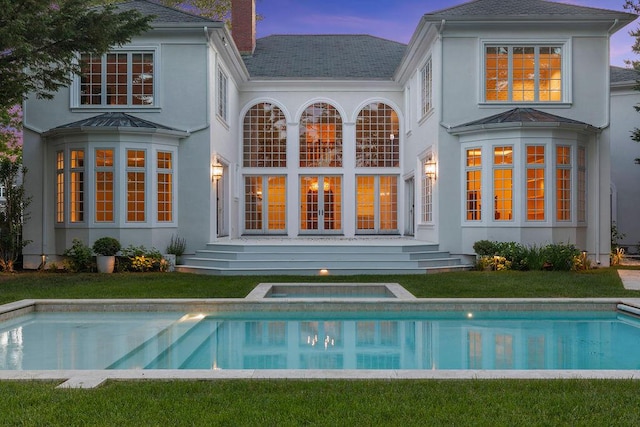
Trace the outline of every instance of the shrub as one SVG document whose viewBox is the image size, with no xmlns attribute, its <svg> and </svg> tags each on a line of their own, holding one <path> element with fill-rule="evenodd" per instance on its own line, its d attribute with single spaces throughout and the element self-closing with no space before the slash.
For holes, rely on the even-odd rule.
<svg viewBox="0 0 640 427">
<path fill-rule="evenodd" d="M 545 263 L 545 257 L 544 253 L 545 247 L 541 246 L 531 245 L 526 250 L 524 262 L 527 270 L 543 270 Z"/>
<path fill-rule="evenodd" d="M 95 241 L 92 248 L 95 253 L 99 255 L 108 256 L 114 256 L 121 250 L 121 246 L 118 240 L 112 237 L 101 237 Z"/>
<path fill-rule="evenodd" d="M 157 249 L 154 248 L 148 249 L 143 246 L 133 246 L 131 245 L 126 248 L 122 249 L 123 260 L 120 264 L 123 271 L 135 271 L 139 272 L 154 271 L 167 271 L 169 267 L 168 263 Z"/>
<path fill-rule="evenodd" d="M 528 269 L 526 261 L 527 249 L 525 246 L 515 242 L 504 242 L 500 243 L 496 243 L 496 254 L 504 258 L 509 261 L 509 269 L 524 270 Z"/>
<path fill-rule="evenodd" d="M 543 251 L 545 262 L 545 268 L 557 271 L 569 271 L 573 269 L 575 265 L 575 258 L 580 256 L 580 252 L 573 244 L 551 244 L 544 247 Z"/>
<path fill-rule="evenodd" d="M 86 272 L 92 270 L 93 258 L 92 250 L 79 239 L 73 239 L 71 248 L 66 249 L 63 254 L 66 258 L 64 263 L 66 269 L 72 272 Z"/>
<path fill-rule="evenodd" d="M 479 240 L 474 243 L 473 248 L 476 254 L 480 256 L 494 256 L 497 252 L 497 246 L 496 242 L 494 242 L 487 240 Z"/>
<path fill-rule="evenodd" d="M 476 267 L 482 270 L 490 269 L 497 270 L 507 270 L 511 269 L 522 270 L 539 270 L 546 269 L 566 271 L 576 269 L 578 265 L 585 265 L 580 258 L 580 252 L 574 245 L 566 244 L 552 244 L 544 246 L 525 246 L 516 242 L 496 242 L 481 240 L 474 243 L 474 250 L 480 255 Z"/>
</svg>

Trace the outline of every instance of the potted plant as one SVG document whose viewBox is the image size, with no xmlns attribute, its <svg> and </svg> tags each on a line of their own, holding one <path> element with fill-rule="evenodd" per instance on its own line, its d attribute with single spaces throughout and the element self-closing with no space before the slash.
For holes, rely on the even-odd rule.
<svg viewBox="0 0 640 427">
<path fill-rule="evenodd" d="M 166 249 L 166 257 L 171 265 L 180 264 L 181 260 L 180 258 L 184 253 L 186 249 L 186 239 L 175 236 L 172 235 L 169 243 Z M 169 270 L 172 270 L 171 266 Z"/>
<path fill-rule="evenodd" d="M 118 240 L 112 237 L 102 237 L 95 241 L 92 248 L 96 255 L 96 259 L 98 271 L 102 273 L 112 273 L 115 265 L 115 255 L 121 250 L 121 246 Z"/>
</svg>

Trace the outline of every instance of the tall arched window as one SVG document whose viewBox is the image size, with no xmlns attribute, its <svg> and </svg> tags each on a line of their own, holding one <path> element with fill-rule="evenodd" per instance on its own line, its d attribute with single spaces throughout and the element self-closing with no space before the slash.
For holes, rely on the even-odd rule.
<svg viewBox="0 0 640 427">
<path fill-rule="evenodd" d="M 286 119 L 284 114 L 281 109 L 270 103 L 259 103 L 252 107 L 246 114 L 244 119 L 243 138 L 243 166 L 248 167 L 286 167 Z"/>
<path fill-rule="evenodd" d="M 399 167 L 399 126 L 397 113 L 390 107 L 383 103 L 371 103 L 363 108 L 359 113 L 356 124 L 356 167 Z"/>
<path fill-rule="evenodd" d="M 300 167 L 342 167 L 342 120 L 339 113 L 334 107 L 326 103 L 317 103 L 308 107 L 304 112 L 300 120 Z"/>
</svg>

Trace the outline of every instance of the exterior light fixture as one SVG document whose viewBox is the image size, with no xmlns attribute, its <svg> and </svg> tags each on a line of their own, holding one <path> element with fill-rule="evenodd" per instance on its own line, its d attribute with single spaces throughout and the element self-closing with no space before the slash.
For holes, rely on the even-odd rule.
<svg viewBox="0 0 640 427">
<path fill-rule="evenodd" d="M 424 167 L 424 172 L 427 178 L 431 180 L 435 180 L 436 179 L 436 175 L 437 165 L 435 160 L 432 159 L 425 162 Z"/>
<path fill-rule="evenodd" d="M 223 175 L 223 166 L 218 164 L 212 164 L 211 167 L 212 182 L 214 182 L 220 179 Z"/>
</svg>

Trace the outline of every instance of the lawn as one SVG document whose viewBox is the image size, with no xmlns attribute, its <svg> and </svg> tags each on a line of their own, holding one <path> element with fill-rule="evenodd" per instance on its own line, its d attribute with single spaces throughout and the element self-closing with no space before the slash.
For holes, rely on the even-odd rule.
<svg viewBox="0 0 640 427">
<path fill-rule="evenodd" d="M 625 426 L 637 425 L 640 414 L 640 382 L 636 380 L 423 380 L 416 381 L 326 380 L 219 380 L 215 381 L 111 381 L 96 389 L 82 390 L 56 389 L 53 382 L 0 382 L 0 425 L 279 425 L 519 425 L 564 425 Z M 172 273 L 99 275 L 93 274 L 35 273 L 0 274 L 0 303 L 29 298 L 201 298 L 244 297 L 257 283 L 299 281 L 398 282 L 418 297 L 500 297 L 640 297 L 640 292 L 624 290 L 615 269 L 600 269 L 579 273 L 543 272 L 461 272 L 414 276 L 286 277 L 219 277 Z"/>
</svg>

